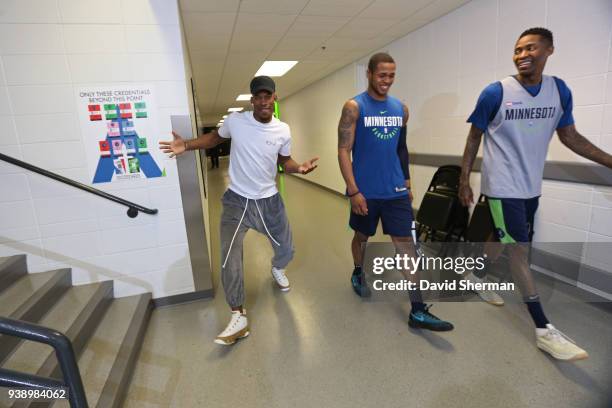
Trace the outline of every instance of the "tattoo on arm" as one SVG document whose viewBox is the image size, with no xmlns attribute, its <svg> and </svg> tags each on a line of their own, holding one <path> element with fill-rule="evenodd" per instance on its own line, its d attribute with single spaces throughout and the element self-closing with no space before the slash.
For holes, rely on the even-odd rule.
<svg viewBox="0 0 612 408">
<path fill-rule="evenodd" d="M 344 148 L 349 149 L 352 147 L 354 139 L 355 125 L 357 117 L 357 113 L 355 108 L 349 101 L 343 107 L 341 116 L 338 127 L 338 148 Z"/>
<path fill-rule="evenodd" d="M 338 127 L 338 157 L 340 170 L 347 187 L 347 191 L 351 194 L 359 190 L 356 184 L 353 172 L 351 160 L 351 150 L 354 144 L 356 123 L 359 113 L 357 104 L 354 100 L 350 100 L 344 105 Z"/>
</svg>

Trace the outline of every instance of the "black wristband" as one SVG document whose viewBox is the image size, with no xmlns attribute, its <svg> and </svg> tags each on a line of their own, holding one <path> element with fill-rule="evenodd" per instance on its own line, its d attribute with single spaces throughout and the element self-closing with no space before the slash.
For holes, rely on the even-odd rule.
<svg viewBox="0 0 612 408">
<path fill-rule="evenodd" d="M 350 199 L 351 198 L 355 196 L 361 192 L 358 189 L 356 192 L 352 194 L 348 194 L 348 193 L 347 191 L 347 195 Z"/>
</svg>

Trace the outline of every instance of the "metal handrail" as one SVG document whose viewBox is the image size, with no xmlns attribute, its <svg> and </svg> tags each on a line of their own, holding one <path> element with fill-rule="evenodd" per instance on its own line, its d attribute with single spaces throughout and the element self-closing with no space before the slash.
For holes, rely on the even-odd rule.
<svg viewBox="0 0 612 408">
<path fill-rule="evenodd" d="M 105 192 L 92 187 L 67 178 L 63 176 L 41 168 L 4 154 L 0 153 L 0 159 L 7 162 L 61 182 L 104 198 L 128 207 L 127 215 L 132 218 L 136 217 L 140 211 L 141 212 L 152 215 L 159 213 L 157 209 L 150 209 Z"/>
<path fill-rule="evenodd" d="M 66 336 L 58 331 L 42 326 L 18 320 L 0 317 L 0 334 L 13 336 L 49 345 L 54 348 L 62 373 L 64 381 L 62 382 L 55 379 L 28 374 L 0 368 L 0 386 L 5 387 L 51 389 L 56 390 L 64 387 L 68 387 L 68 396 L 71 408 L 88 408 L 88 405 L 82 381 L 71 342 Z"/>
</svg>

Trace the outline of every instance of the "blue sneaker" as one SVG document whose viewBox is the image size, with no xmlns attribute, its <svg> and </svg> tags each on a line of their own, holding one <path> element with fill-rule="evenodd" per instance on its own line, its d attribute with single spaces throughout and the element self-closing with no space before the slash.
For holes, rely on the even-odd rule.
<svg viewBox="0 0 612 408">
<path fill-rule="evenodd" d="M 371 292 L 367 284 L 363 273 L 361 267 L 355 267 L 355 268 L 351 277 L 351 282 L 353 289 L 357 295 L 361 297 L 366 298 L 371 296 Z"/>
<path fill-rule="evenodd" d="M 429 310 L 432 305 L 427 305 L 429 306 L 425 306 L 424 310 L 411 311 L 408 324 L 412 328 L 426 329 L 434 331 L 448 331 L 453 330 L 454 326 L 450 322 L 444 321 L 429 312 Z"/>
</svg>

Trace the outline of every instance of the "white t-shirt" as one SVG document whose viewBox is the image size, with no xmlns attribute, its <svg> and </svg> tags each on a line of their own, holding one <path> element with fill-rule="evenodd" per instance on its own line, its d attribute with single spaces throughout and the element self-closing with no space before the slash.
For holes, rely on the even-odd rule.
<svg viewBox="0 0 612 408">
<path fill-rule="evenodd" d="M 229 115 L 222 126 L 217 130 L 220 137 L 232 139 L 229 170 L 230 180 L 229 188 L 237 194 L 250 199 L 259 199 L 269 197 L 278 192 L 275 181 L 277 170 L 278 155 L 290 156 L 291 138 L 289 126 L 285 123 L 273 117 L 269 123 L 261 123 L 254 118 L 252 110 L 245 112 L 236 112 Z"/>
</svg>

